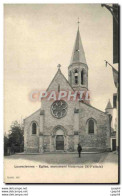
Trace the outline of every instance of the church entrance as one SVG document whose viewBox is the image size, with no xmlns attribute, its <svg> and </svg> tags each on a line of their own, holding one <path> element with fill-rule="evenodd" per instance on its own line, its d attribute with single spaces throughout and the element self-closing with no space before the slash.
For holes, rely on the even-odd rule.
<svg viewBox="0 0 122 196">
<path fill-rule="evenodd" d="M 64 136 L 62 135 L 57 135 L 56 138 L 56 150 L 64 150 Z"/>
<path fill-rule="evenodd" d="M 60 151 L 64 152 L 62 151 L 67 151 L 67 137 L 66 130 L 60 125 L 59 125 L 55 127 L 54 130 L 53 134 L 54 138 L 53 136 L 54 151 L 56 151 L 58 153 L 62 152 Z"/>
</svg>

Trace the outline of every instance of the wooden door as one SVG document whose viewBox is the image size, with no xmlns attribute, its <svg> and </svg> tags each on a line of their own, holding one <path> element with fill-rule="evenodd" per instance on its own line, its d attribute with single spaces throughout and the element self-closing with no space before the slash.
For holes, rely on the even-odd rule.
<svg viewBox="0 0 122 196">
<path fill-rule="evenodd" d="M 64 136 L 62 135 L 57 135 L 56 138 L 56 150 L 64 150 Z"/>
</svg>

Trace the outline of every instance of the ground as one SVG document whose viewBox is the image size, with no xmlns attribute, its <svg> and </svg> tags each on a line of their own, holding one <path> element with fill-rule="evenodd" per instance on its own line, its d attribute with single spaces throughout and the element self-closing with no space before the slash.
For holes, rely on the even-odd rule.
<svg viewBox="0 0 122 196">
<path fill-rule="evenodd" d="M 28 162 L 32 161 L 36 163 L 41 163 L 41 164 L 45 163 L 50 164 L 83 164 L 90 163 L 88 164 L 101 163 L 117 163 L 118 161 L 118 155 L 114 152 L 105 152 L 107 153 L 90 154 L 81 154 L 81 158 L 79 158 L 77 154 L 41 154 L 43 155 L 35 154 L 37 155 L 31 154 L 33 155 L 16 154 L 15 155 L 7 156 L 5 158 L 6 161 L 13 160 L 14 160 L 14 164 L 16 162 L 15 160 L 21 161 L 23 160 Z"/>
</svg>

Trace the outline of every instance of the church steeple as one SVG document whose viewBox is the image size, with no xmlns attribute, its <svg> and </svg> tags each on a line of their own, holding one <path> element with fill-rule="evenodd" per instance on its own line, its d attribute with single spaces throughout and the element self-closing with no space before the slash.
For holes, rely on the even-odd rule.
<svg viewBox="0 0 122 196">
<path fill-rule="evenodd" d="M 85 54 L 82 43 L 80 35 L 79 26 L 79 19 L 78 22 L 78 28 L 76 36 L 76 38 L 73 51 L 69 67 L 68 68 L 69 77 L 67 78 L 69 78 L 69 82 L 74 89 L 75 90 L 88 90 L 88 68 L 85 56 Z"/>
<path fill-rule="evenodd" d="M 79 29 L 79 25 L 78 28 L 76 38 L 74 47 L 71 59 L 70 64 L 77 63 L 82 63 L 87 64 L 86 61 L 85 55 L 81 39 Z"/>
</svg>

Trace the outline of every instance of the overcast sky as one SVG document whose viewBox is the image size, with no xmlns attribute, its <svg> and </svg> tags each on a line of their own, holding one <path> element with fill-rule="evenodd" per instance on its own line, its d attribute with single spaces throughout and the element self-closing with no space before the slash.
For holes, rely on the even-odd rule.
<svg viewBox="0 0 122 196">
<path fill-rule="evenodd" d="M 38 102 L 30 102 L 28 98 L 29 93 L 34 89 L 45 90 L 48 86 L 57 71 L 57 64 L 61 64 L 61 70 L 67 79 L 68 77 L 68 68 L 76 36 L 77 28 L 77 18 L 80 17 L 80 28 L 79 26 L 82 41 L 89 70 L 89 89 L 91 92 L 91 104 L 100 110 L 104 111 L 109 98 L 112 100 L 112 94 L 116 92 L 116 88 L 114 87 L 112 71 L 109 65 L 106 69 L 104 61 L 105 59 L 112 64 L 112 17 L 109 11 L 104 8 L 102 8 L 100 4 L 57 4 L 59 5 L 53 4 L 19 4 L 17 5 L 12 4 L 8 5 L 5 5 L 4 16 L 4 51 L 5 95 L 4 99 L 5 101 L 5 131 L 9 130 L 12 121 L 21 119 L 26 117 L 35 111 L 39 109 L 41 104 Z"/>
</svg>

